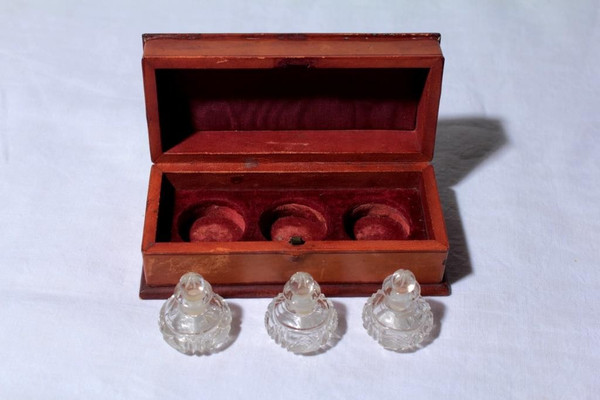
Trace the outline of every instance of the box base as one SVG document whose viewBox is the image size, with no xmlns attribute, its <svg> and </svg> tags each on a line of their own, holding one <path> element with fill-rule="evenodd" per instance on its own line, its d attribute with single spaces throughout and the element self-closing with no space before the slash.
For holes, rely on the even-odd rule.
<svg viewBox="0 0 600 400">
<path fill-rule="evenodd" d="M 215 292 L 226 298 L 267 298 L 275 296 L 283 290 L 283 284 L 260 284 L 238 285 L 217 285 L 212 285 Z M 368 297 L 381 288 L 381 284 L 374 284 L 370 283 L 358 284 L 354 283 L 350 284 L 341 283 L 333 284 L 322 283 L 320 286 L 323 293 L 329 297 Z M 143 271 L 142 272 L 139 295 L 141 299 L 166 299 L 172 295 L 174 290 L 174 285 L 168 286 L 151 286 L 147 285 Z M 424 296 L 448 296 L 451 292 L 451 288 L 446 276 L 445 273 L 440 283 L 421 284 L 421 294 Z"/>
</svg>

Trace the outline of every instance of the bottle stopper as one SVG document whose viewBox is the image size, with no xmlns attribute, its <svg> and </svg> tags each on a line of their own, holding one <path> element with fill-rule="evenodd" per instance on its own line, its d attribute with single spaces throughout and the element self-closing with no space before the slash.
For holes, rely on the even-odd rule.
<svg viewBox="0 0 600 400">
<path fill-rule="evenodd" d="M 265 317 L 265 326 L 268 333 L 275 342 L 293 353 L 302 354 L 314 352 L 327 346 L 329 341 L 336 329 L 338 322 L 337 313 L 331 301 L 326 298 L 321 292 L 319 284 L 307 272 L 296 272 L 285 285 L 282 292 L 277 295 L 269 305 Z"/>
<path fill-rule="evenodd" d="M 160 311 L 159 324 L 160 329 L 166 342 L 177 350 L 185 354 L 206 354 L 214 352 L 228 342 L 232 319 L 230 308 L 221 296 L 214 293 L 210 284 L 199 274 L 190 271 L 182 276 L 175 288 L 174 294 L 165 302 Z"/>
<path fill-rule="evenodd" d="M 381 289 L 372 295 L 363 308 L 363 325 L 371 337 L 380 343 L 384 348 L 397 351 L 405 351 L 414 349 L 429 335 L 433 327 L 433 316 L 430 306 L 420 295 L 420 286 L 413 273 L 407 270 L 399 269 L 385 279 Z"/>
</svg>

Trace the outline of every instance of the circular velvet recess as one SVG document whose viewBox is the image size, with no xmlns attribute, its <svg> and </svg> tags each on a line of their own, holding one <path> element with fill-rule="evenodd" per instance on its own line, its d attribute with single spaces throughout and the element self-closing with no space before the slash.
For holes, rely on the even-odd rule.
<svg viewBox="0 0 600 400">
<path fill-rule="evenodd" d="M 261 218 L 261 230 L 266 238 L 275 241 L 288 241 L 293 237 L 300 237 L 305 241 L 312 241 L 323 240 L 327 234 L 327 222 L 323 215 L 318 211 L 308 206 L 295 203 L 288 203 L 276 207 L 265 212 Z"/>
<path fill-rule="evenodd" d="M 228 242 L 240 240 L 245 231 L 246 225 L 245 221 L 242 215 L 229 206 L 211 203 L 206 203 L 191 208 L 185 211 L 180 218 L 179 223 L 179 232 L 183 240 L 193 242 Z"/>
<path fill-rule="evenodd" d="M 351 236 L 357 240 L 404 240 L 408 238 L 411 232 L 410 222 L 401 211 L 388 205 L 380 204 L 363 204 L 352 209 L 349 213 L 347 218 Z"/>
</svg>

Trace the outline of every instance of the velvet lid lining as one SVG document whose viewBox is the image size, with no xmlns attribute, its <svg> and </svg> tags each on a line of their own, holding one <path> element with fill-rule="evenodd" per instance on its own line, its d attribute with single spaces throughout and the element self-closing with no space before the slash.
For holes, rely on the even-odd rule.
<svg viewBox="0 0 600 400">
<path fill-rule="evenodd" d="M 221 131 L 220 140 L 236 140 L 235 132 L 246 131 L 329 131 L 333 140 L 341 140 L 340 131 L 374 131 L 388 131 L 392 134 L 400 131 L 406 134 L 415 134 L 418 109 L 429 71 L 425 68 L 339 69 L 316 69 L 297 67 L 271 69 L 156 69 L 156 79 L 162 147 L 164 152 L 180 144 L 199 132 L 207 131 Z M 382 142 L 382 149 L 388 146 Z"/>
</svg>

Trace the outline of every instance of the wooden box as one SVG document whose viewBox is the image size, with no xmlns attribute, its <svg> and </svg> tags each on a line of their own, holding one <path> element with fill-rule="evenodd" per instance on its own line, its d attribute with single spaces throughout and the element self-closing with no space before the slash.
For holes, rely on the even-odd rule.
<svg viewBox="0 0 600 400">
<path fill-rule="evenodd" d="M 448 242 L 431 161 L 433 155 L 444 59 L 437 34 L 144 34 L 143 73 L 152 165 L 143 237 L 143 270 L 140 294 L 141 298 L 166 298 L 182 274 L 191 270 L 201 273 L 223 297 L 273 297 L 295 271 L 305 271 L 313 275 L 328 296 L 360 296 L 373 294 L 385 277 L 400 267 L 414 271 L 425 295 L 444 295 L 450 292 L 444 276 Z"/>
</svg>

